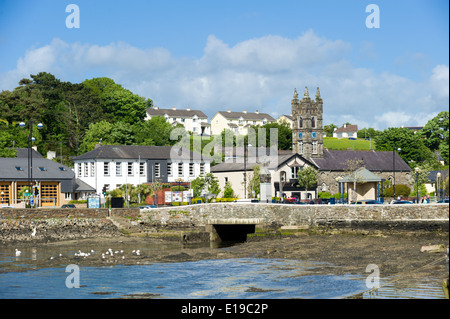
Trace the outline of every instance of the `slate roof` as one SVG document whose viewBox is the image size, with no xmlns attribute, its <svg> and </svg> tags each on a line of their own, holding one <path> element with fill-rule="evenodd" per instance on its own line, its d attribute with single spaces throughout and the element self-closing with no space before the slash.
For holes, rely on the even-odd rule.
<svg viewBox="0 0 450 319">
<path fill-rule="evenodd" d="M 73 157 L 72 160 L 81 160 L 104 159 L 139 159 L 137 158 L 146 159 L 172 159 L 176 160 L 179 159 L 183 160 L 196 159 L 200 159 L 202 155 L 189 151 L 186 152 L 188 156 L 176 156 L 176 154 L 171 154 L 172 146 L 152 146 L 130 145 L 104 145 L 78 156 Z M 203 159 L 207 159 L 204 156 Z"/>
<path fill-rule="evenodd" d="M 358 126 L 356 125 L 346 125 L 345 127 L 343 126 L 339 128 L 334 131 L 335 133 L 352 132 L 357 132 L 358 130 Z"/>
<path fill-rule="evenodd" d="M 42 180 L 54 180 L 73 179 L 75 175 L 72 169 L 59 163 L 43 158 L 33 158 L 33 179 Z M 28 159 L 26 158 L 0 158 L 0 180 L 28 180 Z M 18 167 L 22 170 L 19 170 L 15 167 Z M 40 170 L 42 166 L 43 170 Z"/>
<path fill-rule="evenodd" d="M 350 174 L 344 177 L 340 182 L 348 183 L 350 182 L 354 182 L 355 179 L 358 182 L 364 181 L 365 182 L 380 182 L 381 178 L 371 172 L 365 168 L 361 168 L 357 170 L 356 170 L 354 175 Z"/>
<path fill-rule="evenodd" d="M 237 112 L 219 111 L 218 114 L 220 114 L 227 119 L 238 119 L 242 117 L 244 121 L 245 120 L 258 120 L 262 121 L 265 117 L 268 121 L 276 121 L 273 117 L 266 113 L 257 113 L 241 112 Z"/>
<path fill-rule="evenodd" d="M 14 149 L 18 152 L 17 153 L 16 157 L 19 158 L 28 158 L 28 148 L 16 148 Z M 32 150 L 32 155 L 33 159 L 36 158 L 43 158 L 43 157 L 40 153 L 33 149 Z"/>
<path fill-rule="evenodd" d="M 73 192 L 96 192 L 96 189 L 92 187 L 80 179 L 76 178 L 78 179 L 75 179 L 75 182 L 73 186 Z"/>
<path fill-rule="evenodd" d="M 311 160 L 323 171 L 344 171 L 348 169 L 345 163 L 349 160 L 359 159 L 364 161 L 364 167 L 370 171 L 393 171 L 393 151 L 373 151 L 337 150 L 332 150 L 324 149 L 324 158 L 312 158 Z M 411 171 L 411 169 L 407 163 L 395 152 L 395 171 Z"/>
<path fill-rule="evenodd" d="M 176 110 L 170 109 L 161 109 L 149 108 L 148 107 L 147 112 L 150 116 L 165 116 L 166 114 L 170 117 L 177 117 L 192 118 L 195 114 L 199 118 L 207 118 L 207 117 L 202 111 L 198 110 L 190 110 L 174 109 Z"/>
</svg>

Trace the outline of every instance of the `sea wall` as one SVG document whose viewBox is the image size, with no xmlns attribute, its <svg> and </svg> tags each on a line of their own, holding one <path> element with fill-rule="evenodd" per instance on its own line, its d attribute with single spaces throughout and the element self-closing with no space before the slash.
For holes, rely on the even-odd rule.
<svg viewBox="0 0 450 319">
<path fill-rule="evenodd" d="M 386 231 L 398 230 L 417 231 L 440 231 L 449 232 L 449 208 L 448 204 L 410 205 L 300 205 L 245 203 L 213 203 L 174 207 L 166 207 L 142 211 L 136 208 L 126 209 L 60 209 L 56 208 L 20 209 L 0 208 L 0 242 L 17 241 L 46 241 L 94 237 L 108 237 L 122 234 L 115 223 L 110 218 L 120 217 L 123 221 L 150 227 L 164 227 L 172 229 L 181 229 L 208 226 L 213 219 L 242 219 L 256 218 L 262 220 L 261 227 L 272 227 L 276 228 L 284 226 L 324 227 L 377 230 Z"/>
</svg>

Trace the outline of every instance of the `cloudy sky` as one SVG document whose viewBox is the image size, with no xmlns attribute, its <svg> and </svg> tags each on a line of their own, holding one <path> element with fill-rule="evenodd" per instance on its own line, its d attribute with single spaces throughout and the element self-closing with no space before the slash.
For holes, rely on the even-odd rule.
<svg viewBox="0 0 450 319">
<path fill-rule="evenodd" d="M 301 95 L 307 85 L 312 96 L 319 86 L 324 103 L 324 124 L 334 123 L 339 126 L 346 122 L 379 129 L 397 126 L 421 126 L 438 113 L 449 108 L 449 5 L 447 0 L 372 0 L 312 1 L 290 0 L 185 0 L 146 1 L 64 0 L 0 0 L 0 90 L 13 90 L 21 79 L 42 71 L 50 72 L 63 81 L 77 83 L 93 77 L 108 77 L 139 95 L 150 98 L 161 108 L 175 107 L 201 109 L 210 117 L 222 110 L 267 112 L 275 117 L 291 113 L 290 103 L 295 87 Z M 66 8 L 71 3 L 79 7 L 79 28 L 68 28 L 66 21 L 74 22 Z M 376 23 L 376 12 L 365 9 L 370 3 L 378 6 L 379 28 L 368 28 L 366 22 Z"/>
</svg>

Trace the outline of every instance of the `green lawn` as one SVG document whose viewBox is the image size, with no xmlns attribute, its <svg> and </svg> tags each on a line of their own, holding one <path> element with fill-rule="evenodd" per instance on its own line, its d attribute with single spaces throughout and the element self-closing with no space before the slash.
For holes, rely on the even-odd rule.
<svg viewBox="0 0 450 319">
<path fill-rule="evenodd" d="M 341 139 L 329 137 L 324 137 L 323 140 L 324 147 L 325 147 L 331 150 L 345 150 L 349 149 L 356 150 L 368 150 L 373 149 L 375 148 L 375 144 L 373 140 L 372 141 L 364 140 L 365 139 L 350 140 L 347 138 L 341 138 Z"/>
</svg>

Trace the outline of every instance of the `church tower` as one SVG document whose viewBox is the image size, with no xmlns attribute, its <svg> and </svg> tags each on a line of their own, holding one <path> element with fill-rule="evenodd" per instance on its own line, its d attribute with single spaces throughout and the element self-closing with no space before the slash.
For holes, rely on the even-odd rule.
<svg viewBox="0 0 450 319">
<path fill-rule="evenodd" d="M 294 91 L 294 96 L 291 103 L 292 107 L 292 117 L 294 118 L 293 137 L 293 152 L 300 154 L 307 159 L 323 157 L 323 102 L 320 96 L 319 88 L 317 88 L 316 97 L 315 101 L 310 99 L 308 89 L 306 86 L 302 100 L 298 100 L 298 94 L 296 88 Z"/>
</svg>

